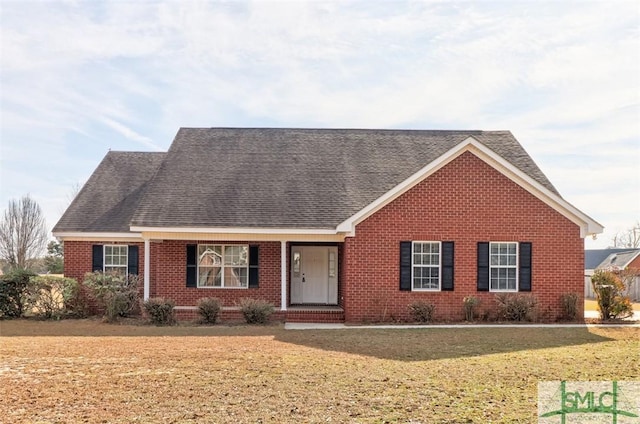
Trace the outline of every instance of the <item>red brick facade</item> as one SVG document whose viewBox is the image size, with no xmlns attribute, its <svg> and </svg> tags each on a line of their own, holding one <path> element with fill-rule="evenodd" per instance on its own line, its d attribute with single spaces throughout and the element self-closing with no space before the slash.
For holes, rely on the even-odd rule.
<svg viewBox="0 0 640 424">
<path fill-rule="evenodd" d="M 583 243 L 578 226 L 533 196 L 509 179 L 470 153 L 466 153 L 449 164 L 358 225 L 355 237 L 346 239 L 343 278 L 348 283 L 344 285 L 344 305 L 346 321 L 378 321 L 382 319 L 408 320 L 407 305 L 419 299 L 429 301 L 436 305 L 435 315 L 438 319 L 463 320 L 463 297 L 471 295 L 481 298 L 480 310 L 495 310 L 494 293 L 477 291 L 477 242 L 490 241 L 532 242 L 532 294 L 538 299 L 539 317 L 543 320 L 554 320 L 561 315 L 560 297 L 562 293 L 575 292 L 583 299 Z M 455 242 L 454 292 L 407 292 L 399 290 L 399 246 L 401 241 L 451 241 Z"/>
<path fill-rule="evenodd" d="M 346 322 L 409 320 L 408 305 L 417 300 L 425 300 L 435 303 L 437 319 L 458 321 L 463 319 L 463 297 L 472 295 L 481 299 L 480 310 L 495 313 L 495 293 L 477 291 L 477 242 L 532 242 L 532 294 L 538 299 L 538 319 L 551 322 L 561 316 L 560 296 L 564 293 L 577 293 L 582 301 L 584 262 L 583 243 L 578 226 L 472 154 L 468 151 L 356 226 L 356 234 L 339 245 L 339 303 L 344 309 Z M 232 306 L 242 297 L 266 299 L 279 309 L 281 300 L 280 242 L 227 242 L 212 240 L 206 242 L 230 244 L 256 244 L 260 246 L 259 267 L 259 289 L 212 289 L 186 287 L 186 245 L 198 242 L 165 240 L 151 243 L 150 295 L 171 298 L 180 306 L 194 306 L 200 297 L 219 297 L 226 306 Z M 399 247 L 401 241 L 454 241 L 454 290 L 437 292 L 399 291 Z M 84 273 L 91 271 L 91 242 L 65 241 L 65 275 L 81 280 Z M 139 247 L 139 272 L 141 279 L 144 272 L 144 243 L 136 243 Z M 582 314 L 583 302 L 579 301 L 578 306 Z"/>
</svg>

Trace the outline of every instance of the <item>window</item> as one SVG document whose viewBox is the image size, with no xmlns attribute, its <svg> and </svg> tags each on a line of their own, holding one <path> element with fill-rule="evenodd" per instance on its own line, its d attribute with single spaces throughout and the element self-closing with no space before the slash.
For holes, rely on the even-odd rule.
<svg viewBox="0 0 640 424">
<path fill-rule="evenodd" d="M 492 242 L 490 245 L 489 261 L 490 277 L 490 291 L 517 291 L 518 283 L 517 274 L 518 276 L 518 243 L 512 242 Z"/>
<path fill-rule="evenodd" d="M 111 272 L 126 276 L 128 269 L 128 245 L 104 245 L 104 272 Z"/>
<path fill-rule="evenodd" d="M 413 242 L 412 249 L 412 290 L 440 290 L 440 264 L 441 266 L 440 242 Z"/>
<path fill-rule="evenodd" d="M 198 269 L 198 287 L 211 287 L 244 288 L 248 288 L 248 273 L 249 265 L 248 261 L 249 249 L 247 245 L 207 245 L 198 245 L 198 257 L 197 261 Z"/>
<path fill-rule="evenodd" d="M 400 291 L 440 291 L 454 291 L 454 241 L 435 242 L 413 241 L 400 241 L 400 270 L 399 268 Z"/>
</svg>

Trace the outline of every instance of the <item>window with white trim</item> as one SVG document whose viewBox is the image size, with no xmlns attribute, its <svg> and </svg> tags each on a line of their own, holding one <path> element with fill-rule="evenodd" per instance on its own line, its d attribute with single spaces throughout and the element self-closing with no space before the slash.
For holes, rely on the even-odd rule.
<svg viewBox="0 0 640 424">
<path fill-rule="evenodd" d="M 126 276 L 128 269 L 128 245 L 105 245 L 103 250 L 104 254 L 103 267 L 104 272 L 116 273 L 120 275 Z"/>
<path fill-rule="evenodd" d="M 490 291 L 518 291 L 518 242 L 491 242 L 489 250 L 489 263 Z"/>
<path fill-rule="evenodd" d="M 441 276 L 441 246 L 440 242 L 432 242 L 414 241 L 412 244 L 412 290 L 440 290 Z"/>
<path fill-rule="evenodd" d="M 248 288 L 248 267 L 249 269 L 248 256 L 249 250 L 248 245 L 224 245 L 202 244 L 198 246 L 198 257 L 197 261 L 198 269 L 197 273 L 198 277 L 197 287 L 236 288 Z"/>
</svg>

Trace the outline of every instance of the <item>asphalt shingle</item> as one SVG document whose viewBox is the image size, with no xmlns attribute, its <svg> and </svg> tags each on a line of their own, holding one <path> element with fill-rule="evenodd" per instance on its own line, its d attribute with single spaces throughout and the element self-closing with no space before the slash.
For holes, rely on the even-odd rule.
<svg viewBox="0 0 640 424">
<path fill-rule="evenodd" d="M 464 140 L 472 136 L 552 192 L 559 194 L 509 131 L 445 131 L 409 130 L 199 128 L 181 128 L 167 153 L 109 152 L 55 227 L 53 232 L 128 232 L 130 225 L 153 227 L 245 227 L 326 229 L 335 227 Z"/>
</svg>

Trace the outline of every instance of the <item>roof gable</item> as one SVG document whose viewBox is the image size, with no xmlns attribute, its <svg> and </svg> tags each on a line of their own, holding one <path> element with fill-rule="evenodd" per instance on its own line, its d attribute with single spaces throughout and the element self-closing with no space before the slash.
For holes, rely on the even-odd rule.
<svg viewBox="0 0 640 424">
<path fill-rule="evenodd" d="M 478 141 L 474 136 L 470 136 L 434 160 L 373 202 L 340 224 L 337 230 L 351 233 L 355 232 L 355 225 L 368 217 L 397 198 L 411 188 L 464 153 L 470 152 L 513 181 L 543 202 L 557 211 L 580 227 L 582 237 L 591 234 L 602 233 L 603 227 L 560 197 L 553 187 L 545 186 L 497 153 Z"/>
</svg>

